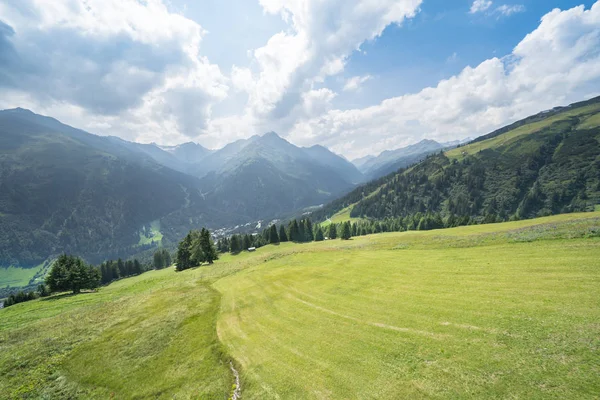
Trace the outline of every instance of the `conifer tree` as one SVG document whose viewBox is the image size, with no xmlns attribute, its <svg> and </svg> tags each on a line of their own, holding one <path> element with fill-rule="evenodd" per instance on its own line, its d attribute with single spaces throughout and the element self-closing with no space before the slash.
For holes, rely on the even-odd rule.
<svg viewBox="0 0 600 400">
<path fill-rule="evenodd" d="M 324 240 L 324 236 L 323 231 L 320 225 L 317 225 L 316 230 L 315 237 L 315 241 L 322 241 Z"/>
<path fill-rule="evenodd" d="M 200 234 L 200 246 L 202 250 L 203 254 L 203 259 L 210 264 L 213 264 L 214 260 L 218 259 L 217 252 L 211 237 L 210 233 L 207 229 L 203 228 Z"/>
<path fill-rule="evenodd" d="M 328 231 L 328 235 L 329 239 L 336 239 L 337 237 L 337 233 L 336 224 L 332 223 L 329 226 Z"/>
<path fill-rule="evenodd" d="M 341 234 L 340 236 L 342 240 L 349 240 L 351 237 L 351 232 L 350 223 L 347 221 L 342 224 L 342 229 Z"/>
<path fill-rule="evenodd" d="M 164 266 L 163 254 L 161 250 L 159 250 L 155 252 L 153 256 L 153 265 L 154 269 L 159 270 L 165 267 Z"/>
<path fill-rule="evenodd" d="M 302 243 L 306 241 L 305 224 L 306 223 L 302 220 L 301 220 L 297 223 L 298 229 L 297 239 L 295 241 Z"/>
<path fill-rule="evenodd" d="M 252 248 L 252 239 L 250 235 L 246 234 L 246 236 L 245 234 L 242 241 L 243 245 L 242 246 L 243 250 L 248 250 L 251 246 Z"/>
<path fill-rule="evenodd" d="M 297 220 L 294 219 L 294 220 L 290 222 L 289 235 L 289 240 L 294 242 L 298 242 L 300 241 L 299 234 L 299 228 Z"/>
<path fill-rule="evenodd" d="M 288 240 L 288 239 L 285 228 L 283 225 L 281 225 L 279 231 L 279 236 L 280 242 L 287 242 Z"/>
<path fill-rule="evenodd" d="M 304 220 L 305 228 L 304 226 L 305 236 L 305 241 L 310 242 L 312 242 L 314 239 L 313 229 L 312 224 L 309 218 L 308 218 Z"/>
<path fill-rule="evenodd" d="M 277 229 L 275 225 L 271 225 L 271 226 L 269 229 L 269 243 L 272 244 L 279 244 L 279 237 L 277 231 Z"/>
<path fill-rule="evenodd" d="M 179 243 L 177 252 L 176 257 L 176 271 L 182 271 L 191 268 L 192 264 L 191 259 L 191 251 L 192 237 L 189 232 L 184 239 Z"/>
<path fill-rule="evenodd" d="M 240 252 L 241 250 L 241 246 L 240 239 L 238 235 L 232 235 L 230 242 L 230 251 L 232 254 L 236 254 Z"/>
</svg>

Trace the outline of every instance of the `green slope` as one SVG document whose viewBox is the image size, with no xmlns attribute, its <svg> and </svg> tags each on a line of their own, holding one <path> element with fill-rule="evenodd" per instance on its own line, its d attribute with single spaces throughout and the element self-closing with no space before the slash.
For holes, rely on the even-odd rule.
<svg viewBox="0 0 600 400">
<path fill-rule="evenodd" d="M 243 399 L 432 398 L 593 398 L 600 391 L 598 353 L 600 272 L 597 261 L 600 257 L 600 212 L 554 216 L 540 219 L 424 232 L 389 233 L 356 238 L 350 241 L 329 241 L 302 245 L 282 244 L 235 256 L 226 255 L 212 266 L 176 273 L 170 268 L 119 281 L 97 291 L 76 296 L 59 296 L 19 304 L 0 311 L 0 398 L 227 398 L 234 380 L 227 363 L 233 356 L 242 378 Z"/>
<path fill-rule="evenodd" d="M 593 210 L 600 200 L 600 97 L 591 100 L 530 117 L 478 139 L 467 145 L 433 156 L 411 168 L 388 176 L 358 189 L 313 214 L 320 221 L 328 214 L 342 218 L 418 218 L 421 213 L 439 213 L 443 218 L 454 215 L 480 221 L 492 218 L 502 220 L 533 217 L 568 212 Z"/>
</svg>

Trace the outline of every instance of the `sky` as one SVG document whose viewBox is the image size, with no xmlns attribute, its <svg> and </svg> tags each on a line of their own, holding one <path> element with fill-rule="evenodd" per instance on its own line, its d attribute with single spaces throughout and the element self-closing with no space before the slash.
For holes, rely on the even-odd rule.
<svg viewBox="0 0 600 400">
<path fill-rule="evenodd" d="M 600 1 L 542 0 L 93 0 L 0 0 L 0 109 L 22 107 L 96 134 L 118 136 L 132 141 L 170 145 L 191 141 L 216 149 L 232 141 L 273 131 L 300 147 L 321 144 L 350 159 L 410 145 L 426 138 L 443 142 L 473 138 L 540 111 L 600 95 Z"/>
</svg>

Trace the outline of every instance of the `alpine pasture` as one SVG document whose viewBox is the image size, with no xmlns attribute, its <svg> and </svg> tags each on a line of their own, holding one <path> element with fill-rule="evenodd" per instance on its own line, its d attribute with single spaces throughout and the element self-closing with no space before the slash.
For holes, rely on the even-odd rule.
<svg viewBox="0 0 600 400">
<path fill-rule="evenodd" d="M 95 292 L 75 296 L 61 295 L 19 304 L 0 311 L 0 398 L 229 398 L 235 380 L 230 368 L 230 360 L 240 373 L 242 399 L 273 399 L 564 398 L 598 398 L 600 382 L 600 212 L 549 217 L 541 219 L 422 232 L 389 233 L 300 245 L 288 243 L 234 256 L 224 255 L 214 264 L 176 273 L 172 268 L 118 281 Z"/>
</svg>

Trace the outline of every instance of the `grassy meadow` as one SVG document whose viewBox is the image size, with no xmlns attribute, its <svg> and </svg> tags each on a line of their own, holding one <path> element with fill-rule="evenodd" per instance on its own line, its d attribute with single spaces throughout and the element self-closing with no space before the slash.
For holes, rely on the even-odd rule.
<svg viewBox="0 0 600 400">
<path fill-rule="evenodd" d="M 32 268 L 6 267 L 0 267 L 0 288 L 8 286 L 12 287 L 16 287 L 27 286 L 32 278 L 43 268 L 43 263 L 37 266 Z"/>
<path fill-rule="evenodd" d="M 338 399 L 501 398 L 530 399 L 563 398 L 594 399 L 600 392 L 600 212 L 549 217 L 541 219 L 422 232 L 390 233 L 301 245 L 286 243 L 235 256 L 225 255 L 213 265 L 175 273 L 172 268 L 122 280 L 94 292 L 75 296 L 63 295 L 19 304 L 0 311 L 0 398 L 229 398 L 233 381 L 228 361 L 233 360 L 241 374 L 242 399 Z"/>
</svg>

